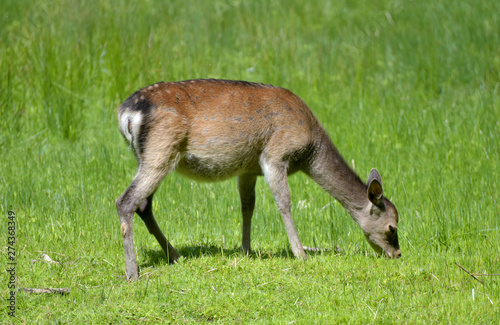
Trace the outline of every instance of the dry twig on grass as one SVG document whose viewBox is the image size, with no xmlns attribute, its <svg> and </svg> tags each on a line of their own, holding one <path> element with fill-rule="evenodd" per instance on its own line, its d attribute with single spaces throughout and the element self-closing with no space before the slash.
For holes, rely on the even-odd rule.
<svg viewBox="0 0 500 325">
<path fill-rule="evenodd" d="M 19 291 L 22 291 L 34 294 L 53 294 L 57 293 L 58 294 L 65 295 L 70 293 L 70 288 L 19 288 L 18 292 Z"/>
<path fill-rule="evenodd" d="M 455 264 L 468 274 L 473 278 L 479 282 L 482 283 L 484 283 L 478 279 L 472 274 L 458 263 L 456 261 Z"/>
</svg>

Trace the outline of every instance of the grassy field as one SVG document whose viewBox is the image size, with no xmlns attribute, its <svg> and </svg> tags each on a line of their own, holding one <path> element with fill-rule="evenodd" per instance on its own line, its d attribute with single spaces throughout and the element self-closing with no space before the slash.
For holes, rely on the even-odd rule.
<svg viewBox="0 0 500 325">
<path fill-rule="evenodd" d="M 16 318 L 8 316 L 9 272 L 0 272 L 1 323 L 227 323 L 285 324 L 332 323 L 430 323 L 483 324 L 500 322 L 500 18 L 499 1 L 289 1 L 66 1 L 0 1 L 0 191 L 2 269 L 8 269 L 8 247 L 16 248 L 16 287 L 72 289 L 68 296 L 16 293 Z M 160 247 L 138 217 L 135 221 L 135 242 L 141 275 L 139 282 L 127 282 L 115 199 L 126 189 L 135 173 L 135 158 L 118 131 L 115 108 L 135 90 L 160 80 L 171 81 L 193 78 L 238 79 L 269 83 L 290 89 L 306 101 L 343 155 L 364 180 L 372 167 L 378 168 L 384 180 L 385 193 L 399 208 L 402 258 L 396 261 L 375 257 L 358 226 L 335 200 L 302 173 L 290 178 L 293 217 L 303 245 L 328 249 L 320 253 L 309 253 L 308 262 L 294 260 L 280 216 L 265 182 L 259 178 L 252 230 L 254 254 L 247 256 L 240 254 L 241 220 L 236 180 L 213 184 L 198 184 L 174 174 L 168 176 L 157 193 L 154 209 L 161 228 L 183 257 L 176 265 L 168 265 Z M 16 245 L 8 240 L 8 213 L 16 212 Z M 472 273 L 498 275 L 471 277 L 456 262 Z M 41 254 L 48 254 L 56 263 L 44 262 Z"/>
</svg>

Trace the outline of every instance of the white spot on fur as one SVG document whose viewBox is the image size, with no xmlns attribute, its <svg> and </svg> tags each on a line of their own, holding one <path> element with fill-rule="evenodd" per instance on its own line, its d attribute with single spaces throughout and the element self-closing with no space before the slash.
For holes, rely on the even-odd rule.
<svg viewBox="0 0 500 325">
<path fill-rule="evenodd" d="M 270 179 L 271 181 L 272 177 L 268 164 L 265 161 L 262 156 L 261 156 L 259 160 L 262 172 L 267 183 L 270 184 Z"/>
<path fill-rule="evenodd" d="M 121 226 L 121 231 L 122 237 L 125 237 L 127 235 L 128 231 L 128 227 L 126 223 L 122 223 Z"/>
<path fill-rule="evenodd" d="M 140 111 L 132 111 L 125 109 L 118 114 L 119 126 L 120 131 L 126 139 L 130 144 L 136 153 L 139 154 L 138 148 L 139 134 L 142 121 L 142 115 Z"/>
</svg>

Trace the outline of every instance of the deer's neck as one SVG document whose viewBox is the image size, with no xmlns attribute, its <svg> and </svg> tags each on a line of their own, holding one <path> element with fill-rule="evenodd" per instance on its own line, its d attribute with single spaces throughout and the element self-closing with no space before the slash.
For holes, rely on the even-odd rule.
<svg viewBox="0 0 500 325">
<path fill-rule="evenodd" d="M 356 173 L 351 170 L 325 132 L 323 131 L 317 144 L 315 155 L 311 163 L 310 176 L 325 190 L 331 195 L 336 198 L 358 223 L 360 222 L 361 211 L 366 207 L 367 201 L 367 188 Z"/>
</svg>

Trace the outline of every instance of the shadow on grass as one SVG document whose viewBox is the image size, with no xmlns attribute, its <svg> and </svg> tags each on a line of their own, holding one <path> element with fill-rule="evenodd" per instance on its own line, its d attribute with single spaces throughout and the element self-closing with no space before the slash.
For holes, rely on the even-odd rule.
<svg viewBox="0 0 500 325">
<path fill-rule="evenodd" d="M 198 245 L 193 245 L 181 246 L 176 248 L 181 257 L 188 259 L 195 259 L 210 256 L 232 257 L 237 256 L 243 257 L 244 255 L 240 247 L 229 248 L 225 248 L 215 245 L 210 245 L 200 244 Z M 261 250 L 257 249 L 247 256 L 252 259 L 260 259 L 264 260 L 276 258 L 289 259 L 295 258 L 291 249 L 287 248 L 288 249 L 272 250 Z M 153 265 L 163 265 L 168 263 L 164 252 L 160 249 L 155 249 L 143 248 L 141 251 L 148 259 L 141 264 L 141 267 L 147 267 Z M 329 255 L 338 254 L 336 251 L 330 250 L 312 251 L 308 250 L 305 254 L 309 257 L 320 255 Z"/>
</svg>

